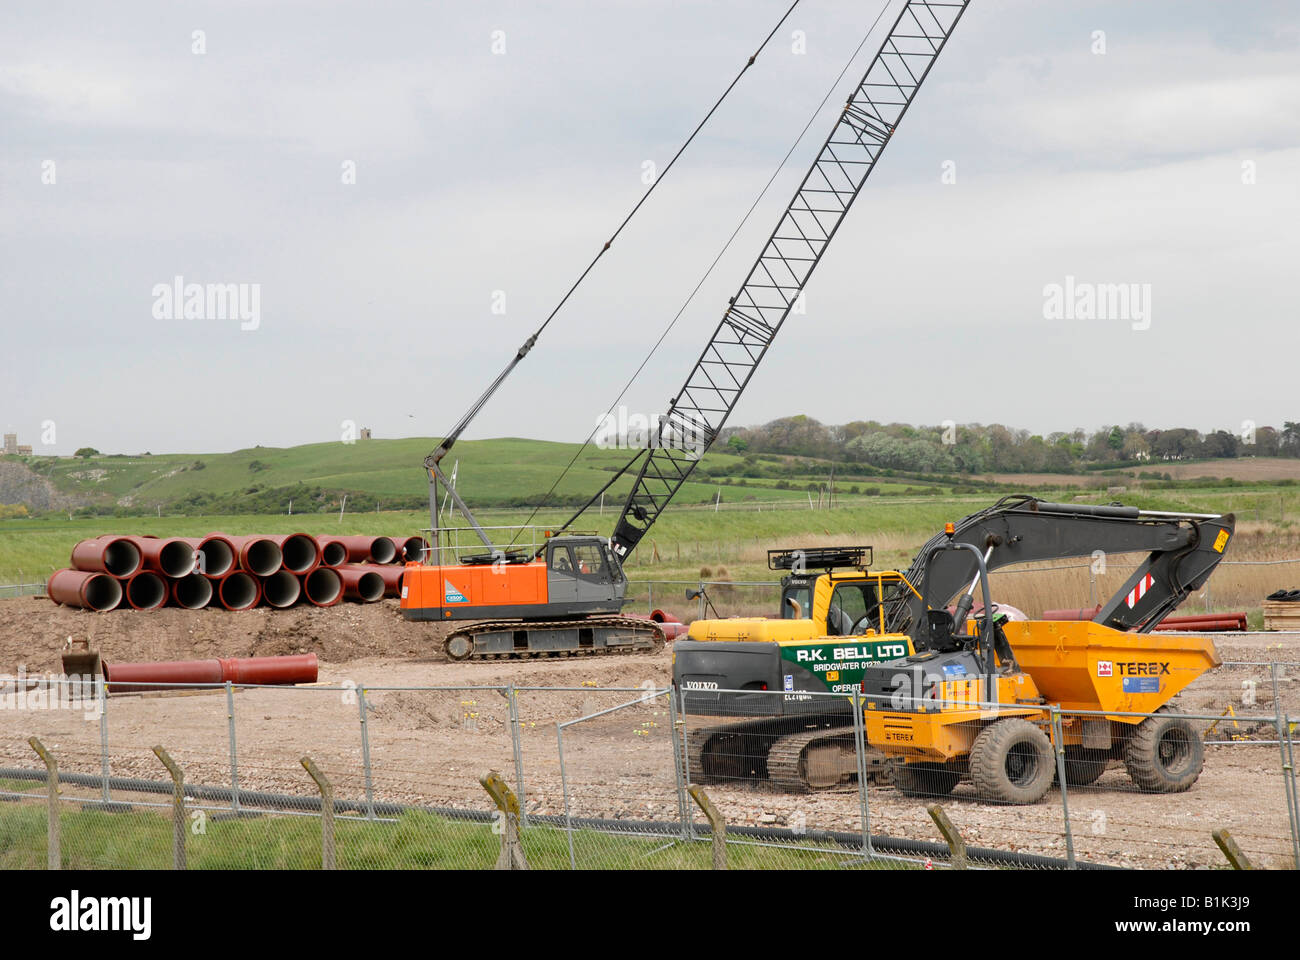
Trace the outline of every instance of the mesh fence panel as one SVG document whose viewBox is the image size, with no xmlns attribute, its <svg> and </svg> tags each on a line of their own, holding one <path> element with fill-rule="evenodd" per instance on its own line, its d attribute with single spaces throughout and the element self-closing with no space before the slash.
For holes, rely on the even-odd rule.
<svg viewBox="0 0 1300 960">
<path fill-rule="evenodd" d="M 669 692 L 648 690 L 629 701 L 625 691 L 613 696 L 622 701 L 561 724 L 557 736 L 557 755 L 561 764 L 565 827 L 572 841 L 573 865 L 592 869 L 666 866 L 676 862 L 676 854 L 664 859 L 663 854 L 684 839 L 672 709 Z"/>
<path fill-rule="evenodd" d="M 172 782 L 153 747 L 161 744 L 185 773 L 185 855 L 188 868 L 319 869 L 326 860 L 321 791 L 299 760 L 307 755 L 333 788 L 333 855 L 338 868 L 488 868 L 498 861 L 505 823 L 478 779 L 493 770 L 516 792 L 523 809 L 521 848 L 534 868 L 709 868 L 715 854 L 708 819 L 687 790 L 698 785 L 726 823 L 726 856 L 731 868 L 948 868 L 947 849 L 927 807 L 937 801 L 966 841 L 971 866 L 1063 867 L 1071 853 L 1079 863 L 1150 868 L 1223 866 L 1211 832 L 1226 828 L 1257 867 L 1294 867 L 1296 823 L 1291 664 L 1229 664 L 1213 673 L 1212 710 L 1197 714 L 1106 717 L 1078 711 L 1021 718 L 1064 749 L 1067 786 L 1062 791 L 1053 747 L 1040 799 L 1021 804 L 995 802 L 973 783 L 962 755 L 950 766 L 900 768 L 867 743 L 847 696 L 684 690 L 685 710 L 672 692 L 645 686 L 366 688 L 355 686 L 188 688 L 110 696 L 102 718 L 92 695 L 85 703 L 47 693 L 0 709 L 0 867 L 44 867 L 47 847 L 46 770 L 27 738 L 37 735 L 59 762 L 60 862 L 80 868 L 168 868 L 173 862 Z M 1177 778 L 1182 757 L 1204 760 L 1185 785 Z M 1155 756 L 1174 782 L 1167 791 L 1151 778 Z"/>
<path fill-rule="evenodd" d="M 1275 722 L 1255 711 L 1239 713 L 1239 729 L 1253 731 L 1251 738 L 1227 739 L 1224 728 L 1233 726 L 1212 715 L 1163 712 L 1108 724 L 1104 717 L 1063 713 L 1067 789 L 1075 849 L 1079 859 L 1145 869 L 1219 867 L 1225 862 L 1212 837 L 1214 830 L 1227 829 L 1257 868 L 1291 868 L 1293 846 L 1282 758 Z M 1108 752 L 1072 744 L 1071 729 L 1085 721 L 1111 727 L 1113 748 Z M 1271 734 L 1272 742 L 1257 738 L 1261 731 Z"/>
</svg>

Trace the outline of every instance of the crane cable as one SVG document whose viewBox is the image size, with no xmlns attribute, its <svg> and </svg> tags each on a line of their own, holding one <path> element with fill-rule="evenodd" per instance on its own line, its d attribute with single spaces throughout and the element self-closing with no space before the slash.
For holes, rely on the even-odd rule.
<svg viewBox="0 0 1300 960">
<path fill-rule="evenodd" d="M 860 53 L 892 1 L 886 0 L 876 17 L 810 117 L 742 218 L 681 306 L 624 385 L 601 419 L 602 422 L 620 402 L 676 325 L 767 193 L 795 150 L 801 142 Z M 547 504 L 559 485 L 591 443 L 599 426 L 598 422 L 557 477 L 541 501 L 532 511 L 511 540 L 512 545 L 521 532 L 530 525 L 538 512 Z"/>
<path fill-rule="evenodd" d="M 659 175 L 641 197 L 538 328 L 523 344 L 509 363 L 470 407 L 446 436 L 436 451 L 425 461 L 431 470 L 479 412 L 514 368 L 529 352 L 537 340 L 650 196 L 745 74 L 801 1 L 793 0 L 790 6 L 691 133 L 677 150 Z"/>
</svg>

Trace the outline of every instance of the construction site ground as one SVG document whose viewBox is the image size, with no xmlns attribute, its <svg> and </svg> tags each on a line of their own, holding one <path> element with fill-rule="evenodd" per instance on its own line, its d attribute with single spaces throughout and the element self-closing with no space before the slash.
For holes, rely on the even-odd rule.
<svg viewBox="0 0 1300 960">
<path fill-rule="evenodd" d="M 297 690 L 244 689 L 234 697 L 240 789 L 305 794 L 313 790 L 297 759 L 310 754 L 334 781 L 339 798 L 364 795 L 357 700 L 325 685 L 377 687 L 567 687 L 566 692 L 524 693 L 518 698 L 527 808 L 534 813 L 564 813 L 555 724 L 638 698 L 611 688 L 663 688 L 671 679 L 671 643 L 661 654 L 453 663 L 441 654 L 440 627 L 403 621 L 394 602 L 232 613 L 220 610 L 87 613 L 31 597 L 0 601 L 0 675 L 25 667 L 28 676 L 59 672 L 59 651 L 68 638 L 88 640 L 109 662 L 314 653 L 321 659 L 320 686 Z M 1141 794 L 1115 765 L 1093 787 L 1069 793 L 1075 848 L 1080 859 L 1137 867 L 1213 867 L 1224 863 L 1209 834 L 1226 826 L 1261 866 L 1292 866 L 1281 761 L 1274 727 L 1235 723 L 1227 717 L 1210 738 L 1242 742 L 1206 747 L 1205 771 L 1190 792 L 1172 795 Z M 377 688 L 366 693 L 375 800 L 483 808 L 487 800 L 476 779 L 490 768 L 514 774 L 506 699 L 491 690 L 423 691 Z M 565 729 L 565 760 L 573 814 L 611 819 L 662 820 L 677 817 L 670 716 L 662 696 Z M 230 785 L 227 712 L 222 692 L 115 696 L 108 712 L 113 775 L 159 779 L 164 773 L 149 747 L 162 743 L 185 768 L 189 783 Z M 855 786 L 817 794 L 791 794 L 752 784 L 711 784 L 708 792 L 732 823 L 849 831 L 860 830 L 859 795 Z M 945 805 L 971 845 L 1064 857 L 1065 841 L 1058 790 L 1034 807 L 1001 807 L 978 802 L 962 783 Z M 0 766 L 32 766 L 36 760 L 25 740 L 35 734 L 58 753 L 64 770 L 100 773 L 100 725 L 75 712 L 50 710 L 0 713 Z M 1201 677 L 1175 702 L 1188 713 L 1274 714 L 1269 668 L 1224 666 Z M 907 799 L 890 786 L 870 789 L 870 832 L 926 840 L 938 839 L 923 800 Z M 1300 635 L 1279 633 L 1215 636 L 1224 661 L 1299 661 Z M 1279 682 L 1282 709 L 1300 717 L 1300 668 L 1291 668 Z M 1254 680 L 1255 706 L 1242 705 L 1248 680 Z"/>
</svg>

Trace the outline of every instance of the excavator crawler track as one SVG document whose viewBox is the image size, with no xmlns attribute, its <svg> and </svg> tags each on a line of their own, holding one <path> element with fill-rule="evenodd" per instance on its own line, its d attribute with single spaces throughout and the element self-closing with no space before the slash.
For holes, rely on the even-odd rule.
<svg viewBox="0 0 1300 960">
<path fill-rule="evenodd" d="M 663 650 L 665 639 L 662 630 L 652 621 L 626 617 L 588 617 L 567 621 L 526 621 L 518 620 L 484 621 L 457 628 L 444 639 L 443 651 L 453 661 L 486 660 L 553 659 L 563 657 L 619 655 L 638 653 L 655 653 Z M 533 641 L 554 639 L 558 643 L 564 643 L 571 638 L 559 636 L 566 632 L 576 632 L 571 645 L 534 648 Z M 509 635 L 508 645 L 503 636 Z"/>
<path fill-rule="evenodd" d="M 696 729 L 687 736 L 688 771 L 692 782 L 768 783 L 781 790 L 792 792 L 814 792 L 834 789 L 854 782 L 858 774 L 852 726 L 822 725 L 808 729 L 808 718 L 765 718 Z M 893 783 L 895 763 L 878 750 L 867 747 L 867 773 L 869 781 L 879 784 Z"/>
</svg>

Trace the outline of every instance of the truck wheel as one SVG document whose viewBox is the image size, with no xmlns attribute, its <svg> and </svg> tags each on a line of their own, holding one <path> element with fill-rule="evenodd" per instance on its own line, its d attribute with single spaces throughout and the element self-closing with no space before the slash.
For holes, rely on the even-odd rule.
<svg viewBox="0 0 1300 960">
<path fill-rule="evenodd" d="M 994 722 L 983 729 L 973 743 L 969 760 L 971 778 L 980 797 L 1002 803 L 1026 804 L 1035 803 L 1043 797 L 1052 784 L 1055 768 L 1051 745 L 1047 736 L 1034 724 L 1020 718 L 1009 718 Z"/>
<path fill-rule="evenodd" d="M 902 765 L 895 773 L 896 785 L 904 796 L 912 797 L 933 796 L 948 796 L 960 779 L 960 773 L 944 764 L 928 763 L 908 763 Z"/>
<path fill-rule="evenodd" d="M 1196 782 L 1203 768 L 1204 758 L 1203 746 L 1190 722 L 1167 705 L 1159 708 L 1155 716 L 1142 720 L 1126 744 L 1124 760 L 1130 778 L 1143 792 L 1170 793 L 1186 791 Z"/>
<path fill-rule="evenodd" d="M 1071 786 L 1087 786 L 1097 781 L 1107 768 L 1110 755 L 1109 750 L 1066 747 L 1064 761 L 1067 784 Z"/>
</svg>

